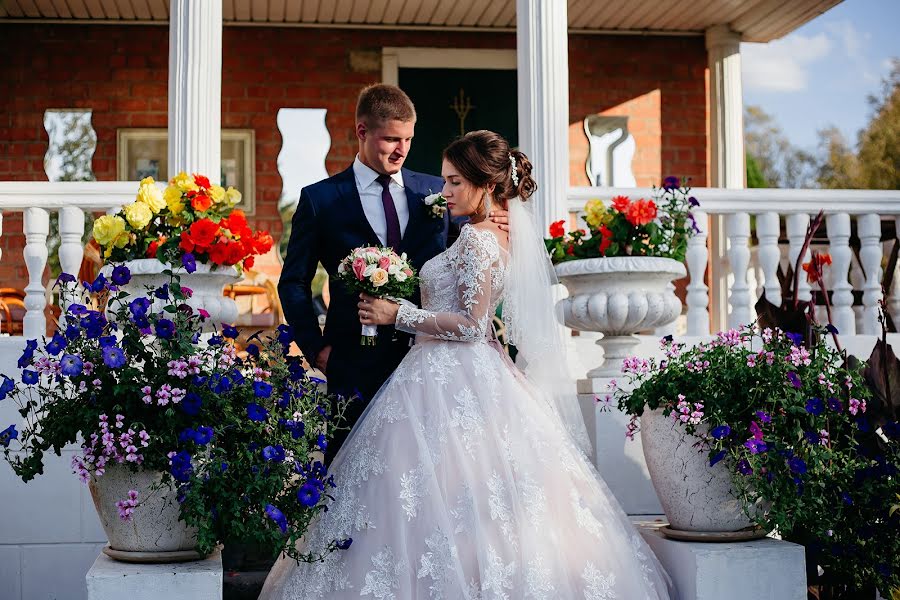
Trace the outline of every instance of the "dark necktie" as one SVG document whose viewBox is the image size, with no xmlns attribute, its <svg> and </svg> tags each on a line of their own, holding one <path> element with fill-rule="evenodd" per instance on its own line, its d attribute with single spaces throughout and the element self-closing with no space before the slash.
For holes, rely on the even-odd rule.
<svg viewBox="0 0 900 600">
<path fill-rule="evenodd" d="M 378 176 L 377 181 L 382 185 L 382 202 L 384 210 L 387 228 L 386 241 L 387 245 L 397 251 L 399 247 L 402 237 L 399 219 L 393 199 L 389 189 L 389 184 L 391 180 L 390 175 L 382 174 Z"/>
</svg>

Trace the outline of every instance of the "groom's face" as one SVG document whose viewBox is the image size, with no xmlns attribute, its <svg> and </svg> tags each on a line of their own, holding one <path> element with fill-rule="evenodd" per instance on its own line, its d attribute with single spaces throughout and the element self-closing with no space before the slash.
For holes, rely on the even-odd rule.
<svg viewBox="0 0 900 600">
<path fill-rule="evenodd" d="M 374 128 L 369 128 L 363 123 L 357 123 L 357 135 L 359 142 L 359 152 L 361 161 L 368 166 L 379 173 L 391 175 L 400 171 L 410 148 L 414 132 L 415 121 L 408 121 L 390 120 Z"/>
</svg>

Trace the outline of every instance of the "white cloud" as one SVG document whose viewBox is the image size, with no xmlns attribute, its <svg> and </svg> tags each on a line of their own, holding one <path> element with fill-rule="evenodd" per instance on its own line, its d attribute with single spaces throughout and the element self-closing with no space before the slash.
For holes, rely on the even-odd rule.
<svg viewBox="0 0 900 600">
<path fill-rule="evenodd" d="M 765 44 L 745 43 L 741 45 L 743 82 L 745 87 L 752 90 L 767 91 L 798 92 L 807 89 L 809 76 L 808 71 L 810 65 L 826 57 L 832 49 L 832 42 L 826 34 L 821 33 L 811 36 L 796 34 Z"/>
</svg>

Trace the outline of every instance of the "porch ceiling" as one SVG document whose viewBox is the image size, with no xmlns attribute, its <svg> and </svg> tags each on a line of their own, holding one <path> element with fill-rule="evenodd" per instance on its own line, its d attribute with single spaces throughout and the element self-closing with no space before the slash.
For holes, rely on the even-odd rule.
<svg viewBox="0 0 900 600">
<path fill-rule="evenodd" d="M 741 33 L 744 41 L 766 42 L 783 36 L 839 3 L 840 0 L 661 0 L 567 0 L 569 25 L 572 32 L 659 33 L 701 34 L 712 25 L 727 24 L 734 30 Z M 374 26 L 482 30 L 514 30 L 516 25 L 515 0 L 223 0 L 223 17 L 226 25 L 323 26 L 356 27 Z M 21 20 L 89 21 L 115 24 L 164 23 L 168 20 L 169 0 L 6 0 L 0 3 L 0 20 Z"/>
</svg>

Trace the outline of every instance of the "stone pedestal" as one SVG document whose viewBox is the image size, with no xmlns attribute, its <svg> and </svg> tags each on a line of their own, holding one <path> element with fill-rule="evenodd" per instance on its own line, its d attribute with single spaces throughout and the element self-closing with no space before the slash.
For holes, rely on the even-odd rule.
<svg viewBox="0 0 900 600">
<path fill-rule="evenodd" d="M 641 533 L 673 581 L 679 600 L 720 600 L 724 598 L 731 600 L 803 600 L 807 598 L 804 548 L 796 544 L 769 538 L 753 541 L 730 543 L 706 543 L 684 542 L 667 539 L 653 527 L 641 527 Z"/>
<path fill-rule="evenodd" d="M 203 560 L 190 562 L 157 564 L 134 564 L 115 561 L 104 554 L 100 554 L 86 575 L 87 593 L 88 600 L 157 600 L 163 598 L 167 600 L 221 600 L 223 592 L 223 573 L 221 555 L 218 551 Z"/>
<path fill-rule="evenodd" d="M 626 426 L 631 418 L 616 408 L 609 377 L 577 380 L 579 401 L 583 411 L 588 432 L 594 451 L 593 461 L 599 472 L 627 514 L 632 515 L 658 515 L 664 513 L 650 479 L 644 457 L 639 432 L 633 441 L 625 437 Z M 606 397 L 610 397 L 610 403 L 606 403 Z M 621 377 L 617 383 L 623 384 Z"/>
</svg>

